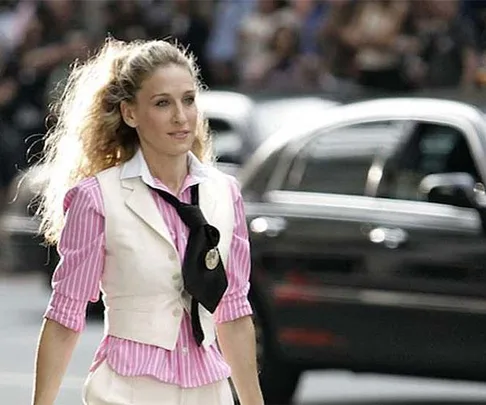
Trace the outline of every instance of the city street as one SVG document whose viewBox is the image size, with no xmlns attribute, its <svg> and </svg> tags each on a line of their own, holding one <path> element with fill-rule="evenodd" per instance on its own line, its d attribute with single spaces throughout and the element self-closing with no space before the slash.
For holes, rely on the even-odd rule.
<svg viewBox="0 0 486 405">
<path fill-rule="evenodd" d="M 337 405 L 356 404 L 376 405 L 409 404 L 419 405 L 434 404 L 479 404 L 486 403 L 486 384 L 463 382 L 439 381 L 426 379 L 368 375 L 355 375 L 350 372 L 308 372 L 302 380 L 297 395 L 297 404 L 333 404 Z M 2 309 L 0 328 L 0 405 L 29 405 L 30 398 L 35 347 L 42 315 L 48 298 L 48 292 L 37 275 L 24 275 L 12 277 L 0 276 L 0 302 Z M 56 405 L 80 405 L 80 388 L 102 332 L 102 324 L 98 321 L 90 321 L 76 350 Z"/>
</svg>

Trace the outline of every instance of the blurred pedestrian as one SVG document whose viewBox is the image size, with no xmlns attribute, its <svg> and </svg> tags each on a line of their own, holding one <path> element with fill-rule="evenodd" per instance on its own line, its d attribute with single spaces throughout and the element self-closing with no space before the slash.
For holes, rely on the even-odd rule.
<svg viewBox="0 0 486 405">
<path fill-rule="evenodd" d="M 317 59 L 311 55 L 299 52 L 299 31 L 296 27 L 285 25 L 277 28 L 269 45 L 269 52 L 262 54 L 261 61 L 260 73 L 255 75 L 253 82 L 247 82 L 248 88 L 278 91 L 283 93 L 287 92 L 312 91 L 318 87 L 319 67 Z"/>
<path fill-rule="evenodd" d="M 0 272 L 12 270 L 12 254 L 10 245 L 8 232 L 3 225 L 3 216 L 6 214 L 10 192 L 13 188 L 13 181 L 17 173 L 19 167 L 18 163 L 21 158 L 21 147 L 20 138 L 12 120 L 12 113 L 15 107 L 15 102 L 19 87 L 16 78 L 15 69 L 16 65 L 8 60 L 3 60 L 0 56 Z"/>
<path fill-rule="evenodd" d="M 270 44 L 277 28 L 286 25 L 292 25 L 296 23 L 296 16 L 294 12 L 285 1 L 279 0 L 256 0 L 254 9 L 241 20 L 238 29 L 238 40 L 237 42 L 238 54 L 236 66 L 238 79 L 243 89 L 248 85 L 251 86 L 257 76 L 258 78 L 261 73 L 261 60 L 267 58 L 270 51 Z"/>
<path fill-rule="evenodd" d="M 422 55 L 427 67 L 425 78 L 425 87 L 430 88 L 448 88 L 462 90 L 470 90 L 475 86 L 476 76 L 479 64 L 478 53 L 478 46 L 474 31 L 474 27 L 470 19 L 460 14 L 460 2 L 456 0 L 445 0 L 440 2 L 428 1 L 430 12 L 429 18 L 426 23 L 423 36 L 424 50 Z"/>
<path fill-rule="evenodd" d="M 406 0 L 395 1 L 387 0 L 364 0 L 356 3 L 353 15 L 348 24 L 342 31 L 342 38 L 348 47 L 354 48 L 358 83 L 365 88 L 382 92 L 394 92 L 408 90 L 408 84 L 402 74 L 402 53 L 409 48 L 408 41 L 402 40 L 403 28 L 408 14 L 410 5 Z"/>
<path fill-rule="evenodd" d="M 8 231 L 3 227 L 3 217 L 5 214 L 8 202 L 9 194 L 9 190 L 15 174 L 15 166 L 13 162 L 14 154 L 10 146 L 10 128 L 6 127 L 0 117 L 0 274 L 12 270 L 11 253 Z M 0 91 L 2 90 L 0 83 Z"/>
<path fill-rule="evenodd" d="M 119 404 L 153 405 L 158 404 L 233 404 L 233 398 L 228 379 L 230 373 L 242 405 L 263 404 L 256 371 L 255 338 L 248 295 L 250 266 L 249 245 L 242 200 L 236 181 L 211 166 L 208 134 L 197 105 L 199 77 L 193 58 L 181 49 L 165 41 L 125 42 L 110 39 L 90 60 L 74 67 L 56 112 L 56 124 L 47 135 L 44 163 L 49 179 L 41 197 L 42 230 L 48 242 L 57 243 L 61 259 L 53 277 L 53 293 L 45 315 L 37 355 L 33 405 L 52 405 L 79 335 L 85 325 L 85 312 L 88 301 L 96 301 L 101 291 L 105 307 L 105 335 L 98 349 L 83 391 L 83 400 L 86 405 Z"/>
</svg>

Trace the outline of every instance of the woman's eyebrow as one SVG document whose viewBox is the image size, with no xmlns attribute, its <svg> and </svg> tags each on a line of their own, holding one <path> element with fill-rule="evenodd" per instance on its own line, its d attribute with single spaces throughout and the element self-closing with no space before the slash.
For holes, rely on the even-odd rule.
<svg viewBox="0 0 486 405">
<path fill-rule="evenodd" d="M 157 94 L 153 94 L 150 98 L 151 99 L 162 96 L 167 97 L 171 97 L 171 95 L 167 93 L 155 93 Z"/>
<path fill-rule="evenodd" d="M 156 93 L 151 96 L 150 99 L 154 99 L 154 98 L 163 96 L 164 97 L 173 97 L 173 95 L 168 93 Z M 196 90 L 188 90 L 184 92 L 183 95 L 191 94 L 195 94 Z"/>
</svg>

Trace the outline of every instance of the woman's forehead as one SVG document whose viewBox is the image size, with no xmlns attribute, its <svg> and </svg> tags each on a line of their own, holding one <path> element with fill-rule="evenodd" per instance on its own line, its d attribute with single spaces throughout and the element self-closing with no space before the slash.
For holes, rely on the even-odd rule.
<svg viewBox="0 0 486 405">
<path fill-rule="evenodd" d="M 168 95 L 184 93 L 196 90 L 196 83 L 189 70 L 181 66 L 171 65 L 167 66 L 156 68 L 153 73 L 143 81 L 140 90 L 140 92 L 150 97 L 155 94 L 170 94 Z"/>
</svg>

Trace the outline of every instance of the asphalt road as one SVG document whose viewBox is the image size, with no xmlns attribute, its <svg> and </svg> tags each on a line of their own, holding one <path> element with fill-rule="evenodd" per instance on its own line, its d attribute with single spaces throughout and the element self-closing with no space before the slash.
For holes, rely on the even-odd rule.
<svg viewBox="0 0 486 405">
<path fill-rule="evenodd" d="M 365 374 L 361 375 L 340 371 L 308 372 L 302 380 L 296 396 L 296 403 L 301 404 L 326 405 L 397 405 L 486 404 L 486 384 L 373 375 Z M 35 348 L 42 315 L 49 295 L 38 276 L 32 275 L 9 277 L 0 275 L 0 304 L 2 308 L 0 318 L 0 405 L 29 405 L 32 385 L 32 374 Z M 81 405 L 80 392 L 84 377 L 102 333 L 102 324 L 98 321 L 91 321 L 83 334 L 77 347 L 65 379 L 56 405 Z"/>
</svg>

